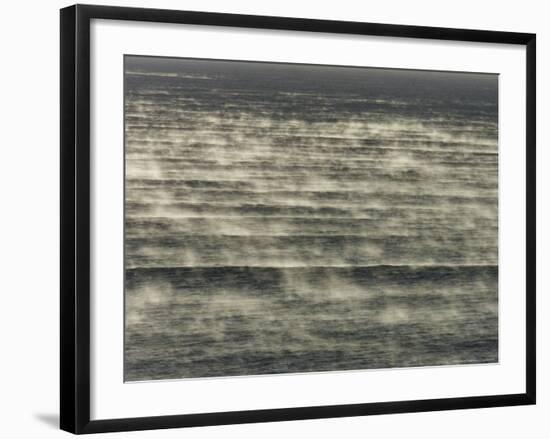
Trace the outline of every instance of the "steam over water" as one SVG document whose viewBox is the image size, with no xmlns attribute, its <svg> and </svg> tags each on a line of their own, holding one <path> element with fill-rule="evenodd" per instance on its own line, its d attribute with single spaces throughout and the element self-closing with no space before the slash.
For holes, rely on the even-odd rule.
<svg viewBox="0 0 550 439">
<path fill-rule="evenodd" d="M 125 61 L 125 156 L 126 165 L 125 216 L 126 286 L 125 299 L 125 380 L 143 380 L 498 362 L 498 129 L 498 78 L 494 75 L 126 56 Z"/>
</svg>

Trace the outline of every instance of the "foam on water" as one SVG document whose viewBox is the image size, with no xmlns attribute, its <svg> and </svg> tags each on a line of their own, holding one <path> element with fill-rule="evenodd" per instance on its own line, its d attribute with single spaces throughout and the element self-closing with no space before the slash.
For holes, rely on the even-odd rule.
<svg viewBox="0 0 550 439">
<path fill-rule="evenodd" d="M 125 95 L 126 205 L 125 233 L 126 289 L 125 380 L 138 380 L 495 362 L 498 358 L 498 101 L 497 76 L 485 75 L 131 57 L 126 57 Z"/>
</svg>

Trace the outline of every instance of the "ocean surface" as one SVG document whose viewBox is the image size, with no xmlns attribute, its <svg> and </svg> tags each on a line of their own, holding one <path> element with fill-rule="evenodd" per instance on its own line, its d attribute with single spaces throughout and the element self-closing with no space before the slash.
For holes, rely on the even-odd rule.
<svg viewBox="0 0 550 439">
<path fill-rule="evenodd" d="M 403 367 L 490 363 L 498 361 L 498 79 L 497 75 L 125 56 L 125 377 L 126 381 Z"/>
</svg>

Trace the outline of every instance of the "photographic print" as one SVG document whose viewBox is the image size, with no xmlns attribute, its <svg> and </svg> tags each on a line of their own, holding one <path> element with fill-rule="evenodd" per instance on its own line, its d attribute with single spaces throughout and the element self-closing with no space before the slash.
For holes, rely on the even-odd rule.
<svg viewBox="0 0 550 439">
<path fill-rule="evenodd" d="M 495 363 L 498 358 L 498 75 L 493 74 L 141 56 L 124 56 L 125 165 L 125 319 L 124 380 L 133 381 Z"/>
</svg>

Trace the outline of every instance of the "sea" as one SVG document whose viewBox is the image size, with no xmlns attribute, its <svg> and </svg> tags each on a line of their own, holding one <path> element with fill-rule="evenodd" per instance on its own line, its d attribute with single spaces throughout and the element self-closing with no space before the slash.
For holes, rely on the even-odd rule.
<svg viewBox="0 0 550 439">
<path fill-rule="evenodd" d="M 129 381 L 479 364 L 498 362 L 498 75 L 489 74 L 136 56 L 124 57 L 125 164 L 125 324 L 124 379 Z"/>
</svg>

